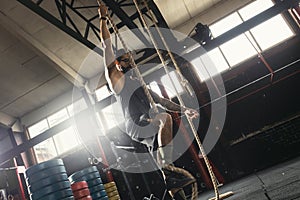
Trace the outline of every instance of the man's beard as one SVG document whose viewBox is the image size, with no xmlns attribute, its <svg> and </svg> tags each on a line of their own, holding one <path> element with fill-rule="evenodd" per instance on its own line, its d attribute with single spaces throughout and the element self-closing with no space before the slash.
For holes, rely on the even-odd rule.
<svg viewBox="0 0 300 200">
<path fill-rule="evenodd" d="M 126 67 L 121 66 L 121 69 L 124 74 L 131 70 L 133 68 L 132 65 L 130 65 Z"/>
</svg>

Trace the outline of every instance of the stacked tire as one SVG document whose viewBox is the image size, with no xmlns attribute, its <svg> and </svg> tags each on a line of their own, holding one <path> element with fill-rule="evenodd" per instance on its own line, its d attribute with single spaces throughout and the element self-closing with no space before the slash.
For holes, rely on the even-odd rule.
<svg viewBox="0 0 300 200">
<path fill-rule="evenodd" d="M 28 191 L 31 200 L 51 200 L 55 199 L 66 200 L 72 200 L 74 199 L 70 184 L 63 161 L 60 159 L 53 159 L 55 160 L 50 160 L 30 167 L 25 171 L 26 181 Z"/>
<path fill-rule="evenodd" d="M 120 200 L 120 198 L 115 182 L 111 182 L 104 184 L 104 187 L 107 193 L 107 195 L 109 199 L 110 200 Z"/>
<path fill-rule="evenodd" d="M 75 200 L 92 200 L 92 196 L 91 198 L 90 193 L 87 182 L 85 181 L 79 181 L 81 182 L 76 182 L 71 185 L 71 189 L 72 189 Z"/>
<path fill-rule="evenodd" d="M 92 166 L 76 172 L 69 176 L 69 181 L 73 184 L 77 182 L 86 181 L 90 192 L 90 196 L 91 196 L 93 200 L 109 200 L 109 198 L 108 197 L 98 170 L 97 167 L 93 166 Z"/>
</svg>

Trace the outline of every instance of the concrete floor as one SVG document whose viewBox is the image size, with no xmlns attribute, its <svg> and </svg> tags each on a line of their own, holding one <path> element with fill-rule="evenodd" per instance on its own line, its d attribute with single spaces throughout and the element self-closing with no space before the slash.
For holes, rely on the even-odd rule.
<svg viewBox="0 0 300 200">
<path fill-rule="evenodd" d="M 231 191 L 235 194 L 225 199 L 228 200 L 300 200 L 300 157 L 297 158 L 292 160 L 262 171 L 256 173 L 252 175 L 246 177 L 234 182 L 226 184 L 218 189 L 221 194 Z M 204 193 L 200 194 L 198 200 L 206 200 L 214 197 L 214 191 L 209 191 Z"/>
</svg>

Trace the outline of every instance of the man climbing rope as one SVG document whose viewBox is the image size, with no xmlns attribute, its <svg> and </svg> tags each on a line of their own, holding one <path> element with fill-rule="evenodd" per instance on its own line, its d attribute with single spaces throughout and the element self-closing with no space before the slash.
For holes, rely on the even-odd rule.
<svg viewBox="0 0 300 200">
<path fill-rule="evenodd" d="M 161 165 L 167 188 L 170 191 L 177 191 L 189 184 L 195 182 L 195 179 L 180 176 L 179 174 L 166 169 L 168 165 L 173 165 L 172 155 L 173 153 L 173 146 L 172 142 L 173 136 L 173 128 L 171 115 L 165 112 L 161 112 L 152 116 L 150 111 L 151 109 L 150 103 L 139 81 L 133 77 L 131 72 L 133 67 L 131 62 L 130 55 L 123 50 L 119 50 L 114 56 L 110 34 L 107 25 L 107 8 L 104 4 L 99 6 L 100 24 L 100 36 L 103 42 L 105 66 L 105 75 L 110 88 L 115 95 L 117 100 L 121 104 L 125 120 L 126 133 L 134 140 L 147 145 L 151 147 L 151 149 L 158 149 L 157 161 Z M 196 110 L 184 107 L 181 106 L 167 99 L 161 97 L 149 89 L 149 91 L 152 97 L 155 102 L 167 110 L 173 112 L 182 112 L 192 119 L 196 118 L 200 115 Z"/>
</svg>

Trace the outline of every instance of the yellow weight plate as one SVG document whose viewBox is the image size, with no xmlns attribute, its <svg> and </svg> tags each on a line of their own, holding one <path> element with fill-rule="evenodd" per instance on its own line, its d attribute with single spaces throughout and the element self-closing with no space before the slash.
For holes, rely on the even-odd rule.
<svg viewBox="0 0 300 200">
<path fill-rule="evenodd" d="M 110 197 L 114 196 L 119 194 L 117 190 L 115 190 L 111 192 L 107 192 L 107 196 Z"/>
<path fill-rule="evenodd" d="M 116 186 L 115 182 L 111 182 L 104 184 L 104 186 L 105 188 L 109 188 L 113 186 Z"/>
<path fill-rule="evenodd" d="M 114 195 L 116 196 L 109 197 L 109 200 L 120 200 L 120 196 L 118 195 Z"/>
<path fill-rule="evenodd" d="M 110 193 L 114 191 L 117 191 L 117 187 L 115 186 L 105 189 L 107 193 Z"/>
</svg>

